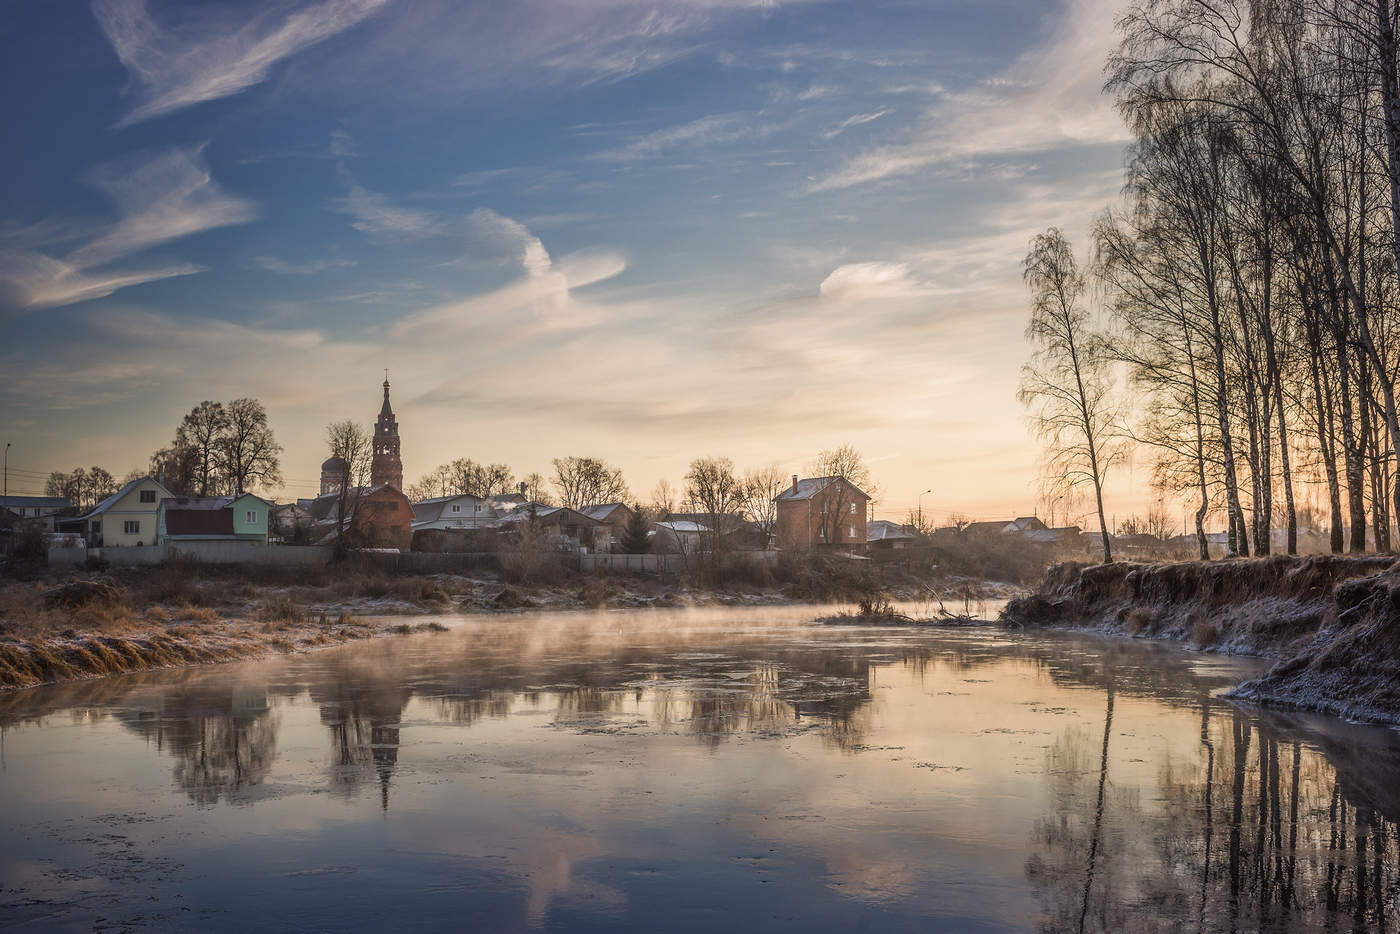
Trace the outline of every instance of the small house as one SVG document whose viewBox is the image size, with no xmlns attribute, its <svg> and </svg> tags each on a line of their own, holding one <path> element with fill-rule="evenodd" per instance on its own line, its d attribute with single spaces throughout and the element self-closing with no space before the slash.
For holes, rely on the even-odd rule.
<svg viewBox="0 0 1400 934">
<path fill-rule="evenodd" d="M 126 484 L 120 489 L 100 502 L 80 518 L 82 533 L 90 547 L 125 547 L 157 544 L 159 511 L 161 501 L 173 495 L 161 484 L 147 475 Z"/>
<path fill-rule="evenodd" d="M 158 513 L 158 541 L 253 541 L 267 543 L 270 514 L 276 505 L 251 493 L 244 493 L 236 496 L 202 497 L 171 497 L 161 501 Z"/>
</svg>

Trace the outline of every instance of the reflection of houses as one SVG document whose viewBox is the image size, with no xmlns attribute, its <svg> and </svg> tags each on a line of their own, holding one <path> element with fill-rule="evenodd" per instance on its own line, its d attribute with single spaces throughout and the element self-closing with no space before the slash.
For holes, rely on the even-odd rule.
<svg viewBox="0 0 1400 934">
<path fill-rule="evenodd" d="M 910 546 L 917 540 L 915 535 L 907 526 L 887 520 L 875 520 L 868 523 L 867 532 L 867 542 L 872 550 L 887 550 L 902 549 Z"/>
<path fill-rule="evenodd" d="M 160 501 L 171 496 L 168 490 L 153 478 L 146 476 L 128 483 L 115 493 L 101 501 L 85 515 L 74 521 L 72 530 L 84 535 L 90 547 L 118 547 L 156 544 Z"/>
<path fill-rule="evenodd" d="M 238 496 L 204 497 L 171 497 L 160 501 L 158 513 L 158 541 L 232 540 L 266 542 L 268 537 L 269 512 L 275 505 L 253 494 L 245 493 Z"/>
<path fill-rule="evenodd" d="M 867 537 L 867 508 L 871 497 L 842 477 L 827 477 L 800 479 L 794 474 L 791 487 L 775 498 L 777 509 L 777 546 L 784 550 L 812 548 L 826 546 L 865 546 Z"/>
</svg>

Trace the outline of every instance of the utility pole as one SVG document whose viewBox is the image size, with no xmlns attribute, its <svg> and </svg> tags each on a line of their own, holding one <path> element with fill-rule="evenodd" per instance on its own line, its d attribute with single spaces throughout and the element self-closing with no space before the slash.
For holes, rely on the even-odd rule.
<svg viewBox="0 0 1400 934">
<path fill-rule="evenodd" d="M 931 489 L 921 492 L 917 498 L 918 510 L 919 533 L 922 533 L 924 528 L 922 508 L 922 496 L 932 493 Z"/>
<path fill-rule="evenodd" d="M 12 443 L 6 441 L 4 452 L 3 479 L 3 493 L 0 493 L 0 503 L 4 508 L 8 510 L 8 452 Z"/>
</svg>

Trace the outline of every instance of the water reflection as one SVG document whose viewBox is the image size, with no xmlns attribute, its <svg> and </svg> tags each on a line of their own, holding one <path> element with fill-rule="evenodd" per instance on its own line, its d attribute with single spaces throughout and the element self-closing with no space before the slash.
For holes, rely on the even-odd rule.
<svg viewBox="0 0 1400 934">
<path fill-rule="evenodd" d="M 879 915 L 883 924 L 1072 931 L 1371 929 L 1395 924 L 1400 880 L 1400 743 L 1392 732 L 1233 707 L 1215 695 L 1243 675 L 1238 666 L 1165 647 L 1067 636 L 1010 638 L 996 631 L 862 630 L 786 627 L 647 627 L 589 619 L 466 623 L 450 633 L 367 644 L 252 664 L 97 681 L 0 696 L 0 725 L 19 738 L 20 773 L 0 775 L 0 829 L 28 841 L 57 833 L 33 822 L 46 801 L 44 755 L 81 754 L 91 732 L 113 724 L 112 744 L 93 749 L 130 771 L 156 762 L 177 794 L 216 824 L 231 804 L 245 814 L 296 812 L 313 823 L 292 838 L 265 828 L 250 852 L 298 841 L 323 861 L 381 866 L 374 886 L 441 907 L 440 919 L 453 918 L 464 899 L 496 928 L 567 926 L 562 919 L 641 930 L 704 877 L 708 889 L 805 930 L 842 930 Z M 41 845 L 30 864 L 21 849 L 0 860 L 0 921 L 32 919 L 37 868 Z M 325 895 L 294 863 L 285 877 L 255 877 L 273 911 L 281 899 Z M 353 822 L 372 816 L 388 838 L 369 850 L 354 836 L 334 843 L 317 821 Z M 690 911 L 666 909 L 667 927 L 713 929 L 713 897 L 693 896 Z M 160 816 L 181 829 L 148 845 L 178 851 L 190 818 L 176 808 Z M 90 789 L 108 810 L 137 807 L 111 782 Z M 77 827 L 97 817 L 81 792 L 62 818 Z M 344 904 L 344 927 L 371 926 L 372 909 Z M 170 894 L 192 883 L 170 875 Z"/>
</svg>

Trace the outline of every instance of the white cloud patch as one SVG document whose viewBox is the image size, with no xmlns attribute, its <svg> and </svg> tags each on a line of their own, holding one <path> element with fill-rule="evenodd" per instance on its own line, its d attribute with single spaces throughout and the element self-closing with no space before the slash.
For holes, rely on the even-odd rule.
<svg viewBox="0 0 1400 934">
<path fill-rule="evenodd" d="M 468 249 L 470 253 L 496 261 L 517 262 L 529 276 L 539 276 L 549 271 L 552 265 L 550 256 L 539 237 L 532 234 L 521 222 L 504 216 L 488 208 L 478 208 L 468 217 Z"/>
<path fill-rule="evenodd" d="M 926 293 L 927 288 L 916 280 L 909 265 L 902 262 L 877 262 L 847 263 L 833 270 L 819 286 L 819 293 L 823 299 L 864 299 L 886 297 L 907 297 Z"/>
<path fill-rule="evenodd" d="M 1078 146 L 1126 141 L 1129 137 L 1109 98 L 1102 93 L 1102 64 L 1115 42 L 1114 21 L 1118 0 L 1073 0 L 1047 41 L 1024 54 L 1003 72 L 970 89 L 939 94 L 909 138 L 903 142 L 882 146 L 857 155 L 839 169 L 813 181 L 811 191 L 837 190 L 908 174 L 942 164 L 999 155 L 1033 153 Z"/>
<path fill-rule="evenodd" d="M 752 128 L 741 123 L 738 116 L 732 113 L 706 116 L 682 125 L 665 128 L 646 134 L 623 146 L 599 153 L 597 158 L 620 161 L 632 161 L 653 157 L 682 146 L 690 147 L 722 144 L 739 141 L 753 132 Z"/>
<path fill-rule="evenodd" d="M 88 180 L 111 198 L 122 217 L 92 239 L 60 257 L 21 247 L 0 252 L 0 277 L 10 302 L 24 309 L 51 307 L 107 296 L 121 288 L 200 271 L 202 267 L 187 263 L 164 263 L 141 269 L 108 269 L 109 264 L 168 242 L 208 230 L 249 222 L 258 214 L 251 202 L 227 194 L 213 179 L 199 149 L 176 149 L 157 156 L 130 160 L 100 168 Z"/>
<path fill-rule="evenodd" d="M 272 66 L 298 51 L 353 27 L 384 5 L 388 0 L 327 0 L 287 12 L 285 7 L 269 6 L 245 23 L 234 23 L 226 16 L 190 16 L 188 8 L 180 26 L 168 29 L 155 21 L 148 12 L 144 0 L 94 0 L 93 12 L 116 53 L 140 88 L 140 102 L 121 124 L 131 124 L 202 102 L 231 96 L 267 79 Z"/>
</svg>

